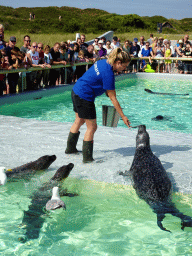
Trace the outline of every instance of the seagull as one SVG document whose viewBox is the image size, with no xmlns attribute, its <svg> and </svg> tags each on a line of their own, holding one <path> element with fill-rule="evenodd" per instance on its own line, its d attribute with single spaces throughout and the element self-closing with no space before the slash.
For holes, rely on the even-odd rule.
<svg viewBox="0 0 192 256">
<path fill-rule="evenodd" d="M 4 167 L 0 167 L 0 185 L 5 185 L 7 181 L 7 175 L 4 173 L 8 170 Z"/>
<path fill-rule="evenodd" d="M 66 211 L 66 206 L 64 202 L 61 199 L 59 195 L 59 187 L 53 187 L 52 192 L 52 196 L 51 200 L 49 200 L 46 204 L 46 210 L 50 211 L 51 210 L 55 210 L 61 208 L 65 209 Z"/>
</svg>

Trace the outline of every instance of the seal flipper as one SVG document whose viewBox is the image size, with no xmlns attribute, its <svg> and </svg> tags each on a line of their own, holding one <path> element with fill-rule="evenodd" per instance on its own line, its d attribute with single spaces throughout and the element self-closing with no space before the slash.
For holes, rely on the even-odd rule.
<svg viewBox="0 0 192 256">
<path fill-rule="evenodd" d="M 159 228 L 163 230 L 171 233 L 171 231 L 166 229 L 166 228 L 163 227 L 162 222 L 165 217 L 165 215 L 163 214 L 158 214 L 157 212 L 157 224 L 159 227 Z"/>
<path fill-rule="evenodd" d="M 183 231 L 185 227 L 192 227 L 192 219 L 188 216 L 187 215 L 188 219 L 183 219 L 181 222 L 181 228 Z"/>
<path fill-rule="evenodd" d="M 121 171 L 117 173 L 120 175 L 125 176 L 131 176 L 131 174 L 130 169 L 128 172 L 127 170 L 124 172 Z"/>
</svg>

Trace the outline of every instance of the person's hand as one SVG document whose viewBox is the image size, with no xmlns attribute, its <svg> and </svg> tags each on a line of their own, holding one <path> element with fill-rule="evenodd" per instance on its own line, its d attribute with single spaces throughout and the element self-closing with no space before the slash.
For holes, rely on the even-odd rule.
<svg viewBox="0 0 192 256">
<path fill-rule="evenodd" d="M 129 120 L 126 116 L 123 116 L 122 118 L 126 126 L 127 125 L 130 129 L 130 124 L 131 124 Z"/>
</svg>

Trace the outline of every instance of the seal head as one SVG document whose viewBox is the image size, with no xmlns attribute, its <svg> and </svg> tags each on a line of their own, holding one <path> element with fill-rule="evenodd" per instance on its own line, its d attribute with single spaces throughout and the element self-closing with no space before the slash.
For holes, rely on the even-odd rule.
<svg viewBox="0 0 192 256">
<path fill-rule="evenodd" d="M 65 165 L 63 166 L 58 169 L 55 174 L 52 178 L 52 180 L 60 181 L 66 179 L 70 173 L 74 166 L 74 165 L 75 164 L 71 163 L 67 165 Z"/>
<path fill-rule="evenodd" d="M 149 135 L 146 130 L 146 126 L 144 125 L 140 125 L 138 128 L 138 133 L 136 137 L 136 148 L 145 147 L 150 146 L 150 140 Z"/>
</svg>

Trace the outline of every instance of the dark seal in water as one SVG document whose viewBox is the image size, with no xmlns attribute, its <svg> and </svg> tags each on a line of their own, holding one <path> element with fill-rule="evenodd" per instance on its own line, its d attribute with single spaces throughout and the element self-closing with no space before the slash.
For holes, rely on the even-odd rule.
<svg viewBox="0 0 192 256">
<path fill-rule="evenodd" d="M 37 239 L 39 236 L 40 230 L 43 225 L 45 218 L 43 215 L 45 215 L 46 210 L 45 209 L 46 204 L 52 195 L 52 191 L 53 187 L 61 187 L 63 181 L 67 178 L 74 166 L 74 164 L 70 163 L 59 168 L 54 175 L 49 181 L 45 183 L 39 188 L 35 191 L 31 197 L 31 203 L 28 210 L 23 212 L 25 213 L 24 214 L 22 222 L 22 227 L 24 227 L 26 231 L 25 233 L 25 237 L 23 237 L 19 238 L 19 241 L 24 242 L 31 239 Z M 66 192 L 67 191 L 63 191 L 62 196 L 74 196 L 71 194 L 66 193 Z"/>
<path fill-rule="evenodd" d="M 138 129 L 138 133 L 136 139 L 136 149 L 132 165 L 129 171 L 125 171 L 125 173 L 120 173 L 120 175 L 128 176 L 132 177 L 134 189 L 135 189 L 137 194 L 141 199 L 145 200 L 157 215 L 157 224 L 161 229 L 167 231 L 171 232 L 162 226 L 162 222 L 165 217 L 165 214 L 171 214 L 181 219 L 181 227 L 183 231 L 185 227 L 192 227 L 192 218 L 183 214 L 176 208 L 174 204 L 171 200 L 171 182 L 166 171 L 165 170 L 160 161 L 152 152 L 150 146 L 150 141 L 149 134 L 147 133 L 145 125 L 141 125 Z"/>
<path fill-rule="evenodd" d="M 48 168 L 56 159 L 56 156 L 54 155 L 45 155 L 35 160 L 37 161 L 30 162 L 21 166 L 12 169 L 8 169 L 6 172 L 6 175 L 9 181 L 10 180 L 14 180 L 23 178 L 27 178 L 32 175 L 35 174 L 36 171 L 44 170 Z"/>
</svg>

